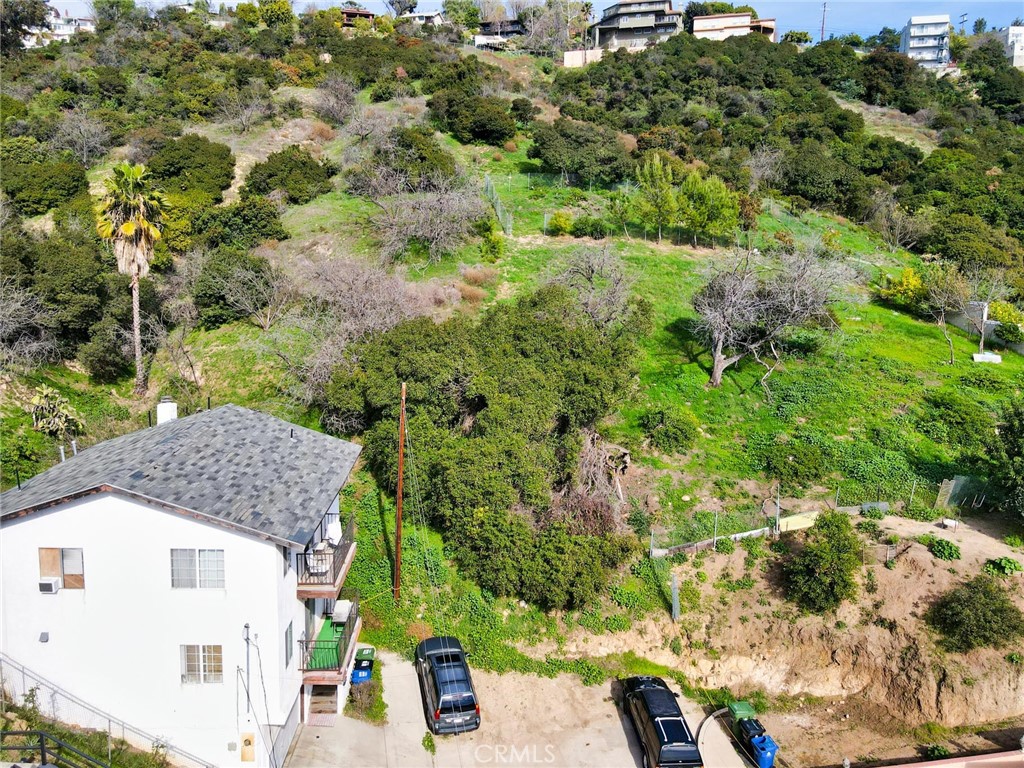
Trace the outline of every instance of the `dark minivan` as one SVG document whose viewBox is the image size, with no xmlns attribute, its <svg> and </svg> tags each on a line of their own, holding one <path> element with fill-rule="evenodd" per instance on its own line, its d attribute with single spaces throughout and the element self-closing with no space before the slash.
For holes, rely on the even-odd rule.
<svg viewBox="0 0 1024 768">
<path fill-rule="evenodd" d="M 652 676 L 638 676 L 623 680 L 623 703 L 637 733 L 643 750 L 643 763 L 646 768 L 703 768 L 703 762 L 694 738 L 681 712 L 676 699 L 677 694 L 671 691 L 662 679 Z"/>
<path fill-rule="evenodd" d="M 435 734 L 456 733 L 473 730 L 481 726 L 480 708 L 472 682 L 465 654 L 460 642 L 455 637 L 433 637 L 423 641 L 416 647 L 415 662 L 420 682 L 428 724 Z"/>
</svg>

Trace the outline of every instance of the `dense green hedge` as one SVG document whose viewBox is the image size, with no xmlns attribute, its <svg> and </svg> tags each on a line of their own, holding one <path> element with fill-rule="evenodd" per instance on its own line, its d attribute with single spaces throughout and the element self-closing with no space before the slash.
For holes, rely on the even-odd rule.
<svg viewBox="0 0 1024 768">
<path fill-rule="evenodd" d="M 456 561 L 484 587 L 497 595 L 518 595 L 546 608 L 581 607 L 593 600 L 607 581 L 607 571 L 630 554 L 634 541 L 603 530 L 580 530 L 571 519 L 545 513 L 553 506 L 552 490 L 571 483 L 581 442 L 579 428 L 591 426 L 622 398 L 635 364 L 636 347 L 628 325 L 609 333 L 595 326 L 565 289 L 547 286 L 512 303 L 491 307 L 477 325 L 461 317 L 438 324 L 426 318 L 406 322 L 357 346 L 352 353 L 357 362 L 336 372 L 328 390 L 326 408 L 343 422 L 363 424 L 366 462 L 383 488 L 394 489 L 396 474 L 396 416 L 401 382 L 407 382 L 411 447 L 406 488 L 415 488 L 424 513 L 446 533 Z"/>
<path fill-rule="evenodd" d="M 292 145 L 269 156 L 266 161 L 255 164 L 249 172 L 241 194 L 243 198 L 258 195 L 267 195 L 276 191 L 283 191 L 285 203 L 304 204 L 316 197 L 331 190 L 330 178 L 338 171 L 338 167 L 328 161 L 319 161 L 312 156 L 309 151 L 297 145 Z"/>
</svg>

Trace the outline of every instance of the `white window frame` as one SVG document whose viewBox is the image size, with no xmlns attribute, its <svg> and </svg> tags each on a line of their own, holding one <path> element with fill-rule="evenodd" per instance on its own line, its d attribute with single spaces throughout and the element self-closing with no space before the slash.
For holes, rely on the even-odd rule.
<svg viewBox="0 0 1024 768">
<path fill-rule="evenodd" d="M 287 669 L 290 665 L 293 655 L 294 636 L 293 631 L 293 621 L 290 621 L 285 632 L 285 668 Z"/>
<path fill-rule="evenodd" d="M 223 684 L 223 646 L 214 644 L 181 644 L 179 648 L 180 672 L 180 680 L 183 685 L 212 684 Z"/>
<path fill-rule="evenodd" d="M 226 585 L 225 574 L 225 558 L 223 549 L 172 548 L 170 552 L 171 562 L 171 588 L 176 589 L 224 589 Z"/>
</svg>

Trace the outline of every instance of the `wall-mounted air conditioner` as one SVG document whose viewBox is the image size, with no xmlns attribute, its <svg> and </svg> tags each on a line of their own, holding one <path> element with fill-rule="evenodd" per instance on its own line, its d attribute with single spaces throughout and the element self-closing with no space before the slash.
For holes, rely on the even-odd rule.
<svg viewBox="0 0 1024 768">
<path fill-rule="evenodd" d="M 56 594 L 60 588 L 60 579 L 56 577 L 51 577 L 49 578 L 44 578 L 39 580 L 39 592 L 46 594 Z"/>
</svg>

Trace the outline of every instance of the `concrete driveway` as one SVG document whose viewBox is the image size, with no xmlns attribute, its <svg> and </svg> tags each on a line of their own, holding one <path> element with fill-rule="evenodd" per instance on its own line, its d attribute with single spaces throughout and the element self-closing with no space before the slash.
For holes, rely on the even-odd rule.
<svg viewBox="0 0 1024 768">
<path fill-rule="evenodd" d="M 550 766 L 554 768 L 630 768 L 642 766 L 642 757 L 632 726 L 612 700 L 609 685 L 585 687 L 573 675 L 550 679 L 512 673 L 499 675 L 473 669 L 473 677 L 482 707 L 483 722 L 479 730 L 467 734 L 435 737 L 436 755 L 432 757 L 421 744 L 427 727 L 414 665 L 391 652 L 378 652 L 383 662 L 383 680 L 388 722 L 383 728 L 339 715 L 334 728 L 302 726 L 285 768 L 339 768 L 467 768 L 471 766 Z M 713 723 L 700 740 L 706 768 L 744 768 L 721 727 Z M 704 716 L 698 705 L 680 697 L 680 704 L 691 727 L 695 729 Z"/>
</svg>

